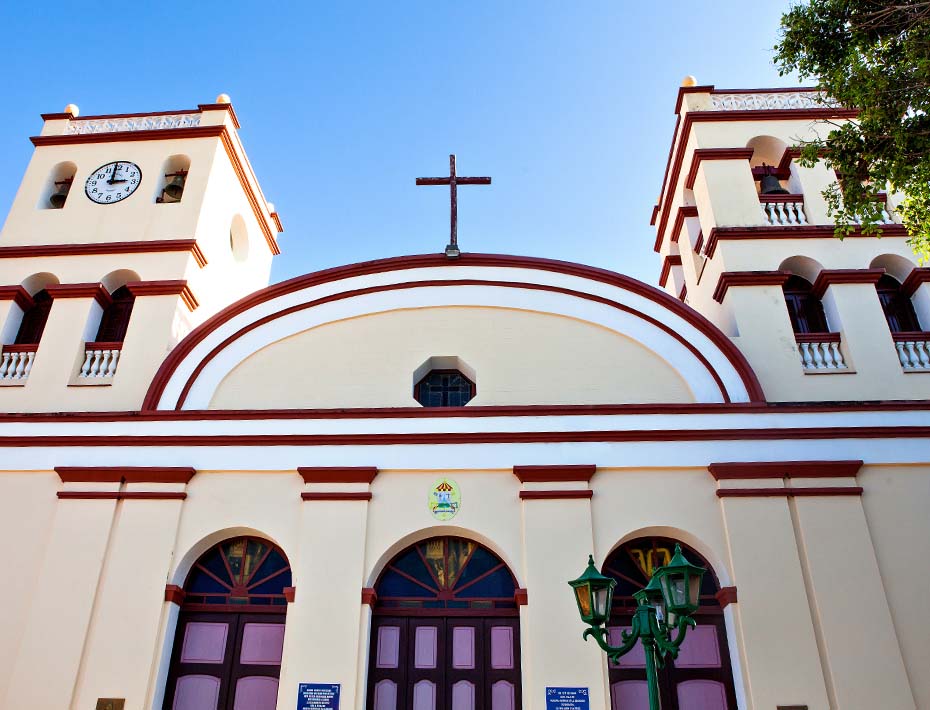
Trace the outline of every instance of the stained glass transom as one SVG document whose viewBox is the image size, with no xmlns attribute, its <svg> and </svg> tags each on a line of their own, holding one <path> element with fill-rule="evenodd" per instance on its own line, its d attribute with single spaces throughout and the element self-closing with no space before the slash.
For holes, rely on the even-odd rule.
<svg viewBox="0 0 930 710">
<path fill-rule="evenodd" d="M 515 609 L 516 583 L 506 564 L 492 552 L 472 541 L 453 537 L 431 538 L 412 546 L 393 559 L 384 570 L 376 586 L 379 608 L 461 609 Z"/>
<path fill-rule="evenodd" d="M 286 605 L 284 589 L 291 586 L 291 570 L 286 558 L 281 550 L 268 541 L 251 537 L 240 537 L 225 541 L 212 548 L 196 562 L 188 577 L 185 587 L 186 604 L 228 605 Z"/>
</svg>

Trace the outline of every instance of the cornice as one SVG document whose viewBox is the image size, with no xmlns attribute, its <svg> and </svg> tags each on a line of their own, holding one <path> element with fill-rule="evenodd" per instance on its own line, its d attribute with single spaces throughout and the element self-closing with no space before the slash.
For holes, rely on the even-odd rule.
<svg viewBox="0 0 930 710">
<path fill-rule="evenodd" d="M 145 281 L 129 282 L 124 286 L 135 296 L 179 295 L 190 312 L 198 307 L 199 303 L 185 280 L 163 280 L 159 281 Z"/>
<path fill-rule="evenodd" d="M 911 297 L 922 284 L 930 282 L 930 268 L 924 267 L 916 267 L 908 275 L 902 284 L 902 291 L 905 296 Z"/>
<path fill-rule="evenodd" d="M 370 484 L 378 474 L 378 467 L 299 467 L 298 472 L 306 483 L 363 483 Z"/>
<path fill-rule="evenodd" d="M 782 271 L 753 271 L 751 272 L 721 272 L 719 279 L 712 297 L 717 303 L 722 303 L 729 288 L 737 286 L 766 286 L 771 285 L 782 286 L 792 274 Z"/>
<path fill-rule="evenodd" d="M 125 467 L 115 466 L 85 467 L 56 466 L 55 470 L 62 482 L 114 482 L 137 483 L 188 483 L 197 471 L 191 467 L 141 467 L 129 466 Z"/>
<path fill-rule="evenodd" d="M 786 478 L 818 478 L 855 477 L 864 464 L 863 460 L 837 460 L 833 461 L 781 461 L 712 463 L 707 468 L 715 480 Z"/>
<path fill-rule="evenodd" d="M 513 473 L 521 483 L 534 482 L 589 482 L 596 471 L 596 464 L 584 464 L 582 465 L 530 465 L 513 467 Z"/>
<path fill-rule="evenodd" d="M 78 283 L 76 284 L 62 284 L 50 285 L 45 289 L 53 299 L 80 298 L 93 298 L 104 308 L 112 302 L 110 295 L 100 283 Z"/>
<path fill-rule="evenodd" d="M 797 239 L 827 238 L 834 239 L 835 225 L 814 225 L 810 226 L 766 226 L 744 227 L 713 227 L 708 237 L 705 253 L 709 258 L 713 258 L 719 241 L 742 240 Z M 907 231 L 903 226 L 895 224 L 882 226 L 882 237 L 907 237 Z M 863 236 L 860 229 L 855 228 L 849 238 Z"/>
<path fill-rule="evenodd" d="M 139 253 L 155 253 L 179 251 L 189 251 L 202 269 L 208 263 L 195 239 L 169 239 L 171 240 L 130 241 L 99 243 L 52 244 L 37 245 L 0 246 L 0 259 L 7 258 L 51 257 L 56 256 L 78 256 L 108 254 Z"/>
<path fill-rule="evenodd" d="M 741 148 L 708 148 L 704 149 L 695 149 L 692 154 L 692 159 L 689 171 L 686 177 L 685 186 L 688 189 L 693 189 L 694 183 L 702 161 L 718 160 L 741 160 L 750 161 L 753 155 L 755 149 Z"/>
<path fill-rule="evenodd" d="M 682 261 L 681 256 L 676 254 L 670 254 L 665 256 L 660 274 L 659 281 L 660 286 L 665 287 L 673 266 L 682 266 Z"/>
<path fill-rule="evenodd" d="M 0 286 L 0 300 L 11 300 L 24 311 L 33 306 L 34 302 L 32 298 L 23 286 Z"/>
<path fill-rule="evenodd" d="M 821 270 L 812 286 L 812 295 L 818 299 L 822 298 L 829 286 L 836 284 L 876 284 L 885 271 L 882 267 L 877 269 L 845 269 Z"/>
</svg>

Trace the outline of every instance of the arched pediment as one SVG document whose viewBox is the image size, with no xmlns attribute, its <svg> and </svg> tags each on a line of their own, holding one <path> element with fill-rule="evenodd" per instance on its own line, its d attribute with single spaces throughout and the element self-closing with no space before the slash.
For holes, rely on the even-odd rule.
<svg viewBox="0 0 930 710">
<path fill-rule="evenodd" d="M 498 360 L 536 362 L 543 353 L 551 355 L 549 366 L 563 374 L 574 367 L 582 383 L 577 402 L 567 401 L 564 393 L 530 402 L 483 395 L 481 381 L 473 404 L 575 404 L 643 401 L 742 402 L 763 400 L 761 389 L 745 358 L 723 333 L 694 311 L 667 294 L 634 279 L 608 271 L 564 262 L 512 256 L 466 254 L 453 262 L 440 254 L 381 260 L 313 273 L 268 287 L 226 308 L 191 333 L 166 359 L 149 388 L 143 409 L 172 409 L 379 406 L 414 406 L 412 399 L 335 402 L 301 401 L 292 397 L 280 404 L 268 398 L 274 382 L 293 383 L 314 379 L 314 364 L 324 355 L 337 365 L 359 357 L 361 351 L 404 349 L 375 339 L 390 331 L 394 343 L 406 342 L 408 360 L 391 363 L 390 375 L 409 399 L 409 377 L 426 356 L 467 355 L 463 352 L 432 352 L 427 347 L 457 348 L 455 339 L 431 338 L 427 329 L 458 318 L 462 323 L 460 347 L 499 336 Z M 594 374 L 615 371 L 600 398 L 591 396 Z M 339 373 L 322 366 L 317 374 L 322 384 Z M 472 364 L 486 381 L 492 363 Z M 367 360 L 360 358 L 356 372 L 364 380 Z M 371 378 L 383 375 L 368 357 Z"/>
</svg>

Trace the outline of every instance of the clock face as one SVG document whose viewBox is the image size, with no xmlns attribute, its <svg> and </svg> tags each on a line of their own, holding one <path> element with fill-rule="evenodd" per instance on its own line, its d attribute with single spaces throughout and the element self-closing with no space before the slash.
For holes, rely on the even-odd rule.
<svg viewBox="0 0 930 710">
<path fill-rule="evenodd" d="M 98 204 L 106 204 L 119 202 L 133 194 L 140 184 L 142 177 L 140 168 L 132 162 L 111 162 L 96 169 L 87 179 L 85 183 L 85 192 L 89 199 Z"/>
</svg>

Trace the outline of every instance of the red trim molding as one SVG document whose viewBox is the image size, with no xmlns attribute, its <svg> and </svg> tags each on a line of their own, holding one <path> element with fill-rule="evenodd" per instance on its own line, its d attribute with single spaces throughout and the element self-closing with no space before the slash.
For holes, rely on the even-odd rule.
<svg viewBox="0 0 930 710">
<path fill-rule="evenodd" d="M 589 489 L 579 490 L 569 489 L 567 490 L 523 490 L 519 492 L 520 499 L 527 500 L 552 499 L 589 499 L 593 497 L 593 491 Z"/>
<path fill-rule="evenodd" d="M 379 471 L 377 467 L 360 467 L 298 467 L 298 472 L 302 477 L 305 483 L 372 483 Z"/>
<path fill-rule="evenodd" d="M 855 477 L 863 465 L 863 460 L 840 460 L 836 461 L 792 461 L 712 463 L 707 469 L 716 480 L 783 478 L 822 478 Z"/>
<path fill-rule="evenodd" d="M 780 440 L 930 438 L 930 426 L 838 426 L 834 427 L 771 427 L 749 428 L 561 431 L 439 432 L 387 434 L 273 434 L 257 435 L 110 435 L 0 436 L 0 448 L 59 447 L 134 447 L 236 446 L 257 447 L 280 446 L 368 446 L 401 445 L 446 445 L 465 444 L 609 442 L 674 441 L 731 441 Z M 905 411 L 910 408 L 905 406 L 896 411 Z M 840 407 L 836 411 L 849 411 Z"/>
<path fill-rule="evenodd" d="M 285 598 L 288 603 L 293 603 L 296 598 L 296 587 L 291 586 L 289 587 L 283 587 L 283 593 Z"/>
<path fill-rule="evenodd" d="M 659 281 L 660 286 L 665 287 L 673 266 L 682 266 L 682 260 L 680 255 L 670 254 L 665 256 L 660 274 Z"/>
<path fill-rule="evenodd" d="M 691 165 L 685 180 L 685 187 L 688 189 L 693 189 L 699 167 L 702 162 L 708 160 L 739 160 L 750 161 L 753 155 L 755 149 L 745 148 L 698 148 L 693 151 Z"/>
<path fill-rule="evenodd" d="M 158 281 L 145 281 L 129 282 L 124 286 L 135 296 L 179 295 L 187 308 L 192 312 L 198 307 L 199 303 L 190 289 L 186 280 L 162 280 Z"/>
<path fill-rule="evenodd" d="M 733 603 L 737 603 L 737 586 L 728 586 L 726 587 L 721 587 L 719 591 L 714 596 L 720 605 L 721 609 L 725 608 Z"/>
<path fill-rule="evenodd" d="M 824 332 L 820 333 L 795 333 L 795 341 L 798 343 L 812 343 L 841 342 L 841 334 L 838 332 Z"/>
<path fill-rule="evenodd" d="M 196 328 L 171 351 L 158 370 L 149 387 L 142 406 L 142 410 L 155 410 L 172 374 L 190 352 L 212 332 L 237 315 L 259 304 L 308 287 L 362 275 L 428 267 L 458 268 L 464 266 L 488 266 L 533 269 L 567 274 L 609 284 L 630 291 L 662 305 L 700 330 L 722 351 L 737 371 L 753 402 L 765 401 L 762 387 L 744 355 L 730 339 L 705 318 L 670 294 L 632 278 L 603 269 L 560 261 L 537 258 L 487 254 L 463 254 L 453 262 L 439 253 L 378 260 L 324 270 L 291 279 L 256 292 L 227 307 Z M 474 280 L 412 282 L 375 287 L 337 294 L 286 309 L 256 321 L 229 338 L 212 351 L 197 367 L 190 378 L 195 378 L 206 362 L 224 347 L 249 329 L 297 310 L 323 303 L 381 290 L 409 288 L 425 285 L 447 285 L 489 284 L 518 288 L 557 291 L 604 303 L 649 320 L 647 316 L 613 301 L 585 293 L 536 284 Z M 718 382 L 725 400 L 730 398 L 712 367 L 695 347 L 669 329 L 672 336 L 677 337 L 702 361 Z M 664 329 L 654 318 L 652 324 Z M 180 410 L 182 401 L 172 405 Z M 185 391 L 194 383 L 189 379 Z"/>
<path fill-rule="evenodd" d="M 876 284 L 885 271 L 882 267 L 877 269 L 846 269 L 822 270 L 817 277 L 812 286 L 812 295 L 819 299 L 823 297 L 828 287 L 834 284 Z"/>
<path fill-rule="evenodd" d="M 902 285 L 902 291 L 904 295 L 908 297 L 912 296 L 917 289 L 924 283 L 930 282 L 930 268 L 924 267 L 915 267 L 905 279 Z"/>
<path fill-rule="evenodd" d="M 513 473 L 522 483 L 533 482 L 559 482 L 580 481 L 589 482 L 596 471 L 596 465 L 592 464 L 584 465 L 547 465 L 513 466 Z"/>
<path fill-rule="evenodd" d="M 198 104 L 199 112 L 215 110 L 225 110 L 229 114 L 233 124 L 238 131 L 241 127 L 235 112 L 231 103 L 219 104 L 214 103 L 212 104 Z"/>
<path fill-rule="evenodd" d="M 376 604 L 377 600 L 377 594 L 374 588 L 366 588 L 361 588 L 361 603 L 369 606 L 373 608 Z"/>
<path fill-rule="evenodd" d="M 930 332 L 926 331 L 899 331 L 891 334 L 893 342 L 923 341 L 925 342 L 930 341 Z"/>
<path fill-rule="evenodd" d="M 164 601 L 172 603 L 181 606 L 185 600 L 186 594 L 181 586 L 170 584 L 166 584 L 165 588 Z"/>
<path fill-rule="evenodd" d="M 83 499 L 88 500 L 97 499 L 120 500 L 183 500 L 187 498 L 187 492 L 181 492 L 133 491 L 59 491 L 56 496 L 60 499 Z"/>
<path fill-rule="evenodd" d="M 837 496 L 861 496 L 864 488 L 857 486 L 842 486 L 840 487 L 779 488 L 737 488 L 717 489 L 716 494 L 719 498 L 732 497 L 783 497 L 822 496 L 826 497 Z"/>
<path fill-rule="evenodd" d="M 109 294 L 103 286 L 99 283 L 79 283 L 75 284 L 61 284 L 46 286 L 46 290 L 53 299 L 74 298 L 84 298 L 93 297 L 102 307 L 106 307 L 112 300 Z"/>
<path fill-rule="evenodd" d="M 517 606 L 524 606 L 528 605 L 528 590 L 525 588 L 516 588 L 514 595 L 514 600 Z"/>
<path fill-rule="evenodd" d="M 117 466 L 97 467 L 80 467 L 56 466 L 55 470 L 62 482 L 114 482 L 137 483 L 188 483 L 197 471 L 191 467 L 121 467 Z"/>
<path fill-rule="evenodd" d="M 357 501 L 361 500 L 368 501 L 372 499 L 372 492 L 302 492 L 300 498 L 304 501 Z"/>
<path fill-rule="evenodd" d="M 127 241 L 103 243 L 51 244 L 28 246 L 0 246 L 0 259 L 59 256 L 78 256 L 108 254 L 141 253 L 153 253 L 187 251 L 195 258 L 199 267 L 206 267 L 207 261 L 195 239 L 171 239 L 131 242 Z"/>
<path fill-rule="evenodd" d="M 698 211 L 696 206 L 692 205 L 685 205 L 678 208 L 672 229 L 671 236 L 671 241 L 677 243 L 679 239 L 680 232 L 684 222 L 685 218 L 698 216 Z M 661 242 L 657 233 L 656 241 L 654 245 L 654 251 L 659 252 L 661 248 Z"/>
<path fill-rule="evenodd" d="M 272 255 L 281 254 L 280 249 L 264 215 L 267 210 L 267 204 L 263 197 L 259 203 L 259 196 L 253 188 L 249 178 L 251 172 L 240 158 L 229 132 L 224 130 L 220 135 L 224 148 L 249 202 L 261 230 Z M 257 187 L 257 179 L 252 176 Z"/>
<path fill-rule="evenodd" d="M 835 225 L 819 225 L 815 226 L 766 226 L 744 227 L 714 227 L 709 234 L 705 254 L 711 259 L 714 255 L 718 241 L 727 240 L 801 239 L 820 238 L 834 238 Z M 907 230 L 901 225 L 883 225 L 882 230 L 882 237 L 907 237 Z M 862 236 L 861 229 L 855 228 L 850 236 L 855 237 Z"/>
<path fill-rule="evenodd" d="M 717 303 L 722 303 L 729 288 L 736 286 L 781 286 L 787 281 L 791 274 L 783 271 L 754 271 L 750 272 L 721 272 L 719 279 L 712 297 Z"/>
<path fill-rule="evenodd" d="M 11 300 L 24 311 L 34 305 L 34 301 L 24 287 L 20 286 L 0 286 L 0 300 Z"/>
<path fill-rule="evenodd" d="M 674 112 L 677 114 L 680 112 L 683 100 L 685 94 L 696 93 L 713 93 L 714 85 L 702 85 L 700 86 L 683 86 L 679 88 Z"/>
</svg>

